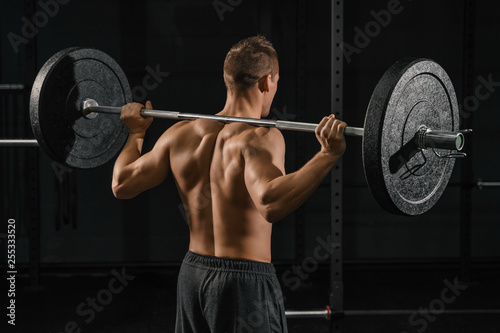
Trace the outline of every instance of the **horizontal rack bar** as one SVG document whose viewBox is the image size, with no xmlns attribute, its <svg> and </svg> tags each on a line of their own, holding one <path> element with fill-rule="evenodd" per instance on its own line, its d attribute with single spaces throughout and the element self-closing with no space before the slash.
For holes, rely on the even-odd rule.
<svg viewBox="0 0 500 333">
<path fill-rule="evenodd" d="M 36 139 L 0 139 L 0 147 L 38 147 L 39 145 Z"/>
<path fill-rule="evenodd" d="M 328 307 L 326 310 L 320 310 L 300 311 L 285 311 L 285 314 L 287 318 L 293 318 L 291 319 L 302 318 L 319 318 L 330 319 L 330 316 L 331 312 Z"/>
<path fill-rule="evenodd" d="M 25 85 L 23 84 L 0 84 L 0 92 L 5 91 L 21 91 L 25 89 Z"/>
<path fill-rule="evenodd" d="M 321 318 L 330 319 L 331 316 L 339 315 L 350 316 L 374 316 L 397 315 L 411 315 L 419 311 L 414 309 L 412 310 L 408 309 L 402 310 L 391 309 L 381 310 L 347 310 L 340 313 L 331 312 L 327 308 L 327 310 L 294 311 L 285 311 L 286 317 L 290 319 L 303 318 Z M 500 314 L 500 309 L 458 309 L 456 310 L 445 310 L 439 313 L 441 314 L 450 315 L 481 315 Z"/>
<path fill-rule="evenodd" d="M 480 190 L 485 187 L 500 187 L 500 182 L 485 182 L 480 177 L 477 183 L 477 186 Z"/>
</svg>

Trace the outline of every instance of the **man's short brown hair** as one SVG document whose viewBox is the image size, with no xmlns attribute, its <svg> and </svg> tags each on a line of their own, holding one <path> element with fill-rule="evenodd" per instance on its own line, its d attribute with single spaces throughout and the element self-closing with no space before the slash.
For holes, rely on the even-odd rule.
<svg viewBox="0 0 500 333">
<path fill-rule="evenodd" d="M 231 90 L 247 90 L 254 86 L 260 78 L 269 74 L 273 77 L 278 73 L 278 58 L 275 50 L 271 43 L 263 36 L 254 36 L 242 40 L 232 46 L 225 59 L 224 66 L 224 80 L 227 88 Z"/>
</svg>

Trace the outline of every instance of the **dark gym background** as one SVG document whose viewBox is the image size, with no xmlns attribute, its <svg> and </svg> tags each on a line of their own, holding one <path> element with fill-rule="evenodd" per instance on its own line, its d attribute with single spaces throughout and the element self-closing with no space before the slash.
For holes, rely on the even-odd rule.
<svg viewBox="0 0 500 333">
<path fill-rule="evenodd" d="M 464 161 L 457 161 L 450 184 L 439 201 L 430 211 L 413 219 L 392 215 L 380 209 L 366 186 L 362 166 L 360 138 L 349 138 L 343 161 L 342 207 L 343 211 L 344 310 L 417 310 L 431 306 L 446 286 L 445 281 L 458 281 L 467 287 L 446 309 L 500 310 L 498 279 L 500 275 L 500 213 L 498 188 L 477 188 L 477 181 L 499 181 L 500 160 L 496 137 L 500 120 L 500 66 L 499 3 L 495 1 L 451 0 L 401 0 L 398 13 L 357 51 L 344 58 L 343 118 L 349 125 L 362 127 L 366 108 L 375 85 L 386 69 L 403 56 L 433 58 L 449 73 L 461 106 L 486 79 L 492 81 L 488 95 L 461 119 L 463 126 L 475 129 Z M 35 74 L 50 56 L 68 46 L 96 47 L 116 59 L 126 73 L 139 103 L 149 98 L 157 109 L 213 114 L 224 106 L 225 89 L 222 77 L 222 62 L 231 45 L 243 38 L 260 33 L 271 39 L 279 55 L 281 79 L 269 118 L 315 122 L 331 112 L 331 52 L 332 1 L 196 0 L 188 1 L 4 0 L 0 1 L 0 74 L 1 138 L 31 138 L 27 99 Z M 174 332 L 176 274 L 188 245 L 188 231 L 172 179 L 132 200 L 123 201 L 113 198 L 110 183 L 113 162 L 94 170 L 59 169 L 38 148 L 0 148 L 2 197 L 2 276 L 6 275 L 6 226 L 8 219 L 16 219 L 16 262 L 18 270 L 16 289 L 16 326 L 7 325 L 2 302 L 2 326 L 13 332 L 64 332 L 71 321 L 83 332 Z M 328 178 L 299 212 L 274 225 L 273 257 L 283 289 L 287 309 L 304 310 L 324 308 L 330 301 L 330 276 L 328 259 L 302 278 L 297 290 L 283 278 L 303 263 L 330 233 L 331 183 Z M 329 322 L 324 319 L 289 319 L 289 332 L 425 332 L 500 332 L 499 314 L 435 314 L 429 319 L 416 325 L 409 314 L 377 316 L 340 316 Z M 344 42 L 354 46 L 358 34 L 395 0 L 344 0 Z M 114 269 L 136 277 L 88 322 L 75 309 L 107 287 Z M 297 169 L 319 149 L 314 135 L 286 132 L 288 173 Z M 47 12 L 33 36 L 22 40 L 28 13 Z M 156 119 L 147 135 L 147 150 L 172 122 Z M 142 82 L 152 70 L 163 72 L 154 89 L 147 91 Z M 6 298 L 7 286 L 0 293 Z"/>
</svg>

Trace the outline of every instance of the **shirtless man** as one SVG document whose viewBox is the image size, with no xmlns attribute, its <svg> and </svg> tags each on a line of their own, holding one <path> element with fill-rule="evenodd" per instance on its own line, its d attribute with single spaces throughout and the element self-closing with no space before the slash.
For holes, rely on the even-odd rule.
<svg viewBox="0 0 500 333">
<path fill-rule="evenodd" d="M 298 171 L 285 175 L 284 163 L 285 145 L 283 137 L 279 130 L 236 123 L 226 125 L 209 120 L 180 121 L 165 132 L 150 152 L 141 156 L 144 135 L 152 120 L 140 117 L 141 104 L 133 103 L 122 107 L 122 118 L 130 133 L 128 140 L 116 162 L 113 174 L 113 191 L 118 198 L 130 198 L 161 183 L 171 170 L 185 206 L 189 208 L 190 245 L 179 274 L 176 332 L 287 332 L 286 321 L 281 291 L 271 259 L 271 240 L 272 224 L 295 210 L 311 195 L 345 151 L 344 131 L 346 124 L 336 119 L 333 115 L 323 118 L 316 130 L 316 136 L 321 145 L 320 151 Z M 224 63 L 224 79 L 227 89 L 227 101 L 219 115 L 252 118 L 259 118 L 267 116 L 278 85 L 279 69 L 277 55 L 270 42 L 260 35 L 240 41 L 231 48 Z M 153 108 L 148 101 L 145 108 Z"/>
</svg>

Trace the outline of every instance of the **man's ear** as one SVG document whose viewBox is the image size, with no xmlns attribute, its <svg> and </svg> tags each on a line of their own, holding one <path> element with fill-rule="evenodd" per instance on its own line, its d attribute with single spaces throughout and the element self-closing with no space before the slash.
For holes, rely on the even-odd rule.
<svg viewBox="0 0 500 333">
<path fill-rule="evenodd" d="M 265 92 L 269 92 L 269 80 L 271 79 L 271 75 L 267 74 L 269 75 L 263 76 L 263 77 L 259 79 L 258 84 L 259 89 L 262 93 Z"/>
</svg>

